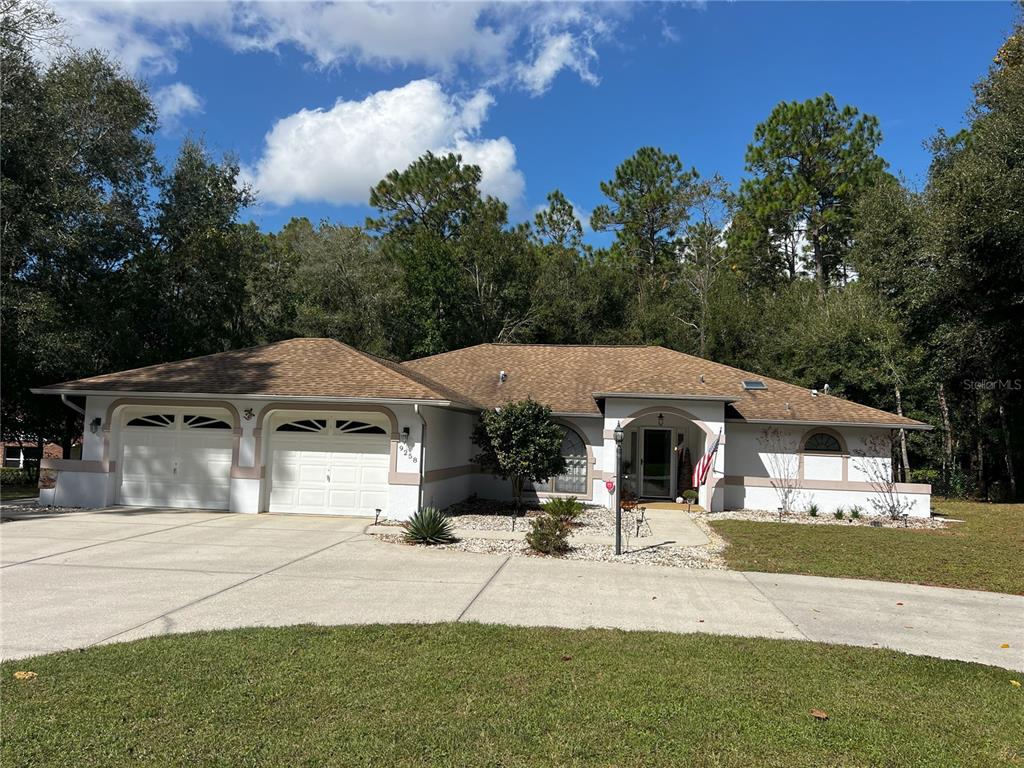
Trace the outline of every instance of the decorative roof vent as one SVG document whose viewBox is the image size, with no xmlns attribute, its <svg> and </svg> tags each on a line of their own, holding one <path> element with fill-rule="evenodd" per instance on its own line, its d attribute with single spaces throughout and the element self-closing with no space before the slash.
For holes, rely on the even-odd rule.
<svg viewBox="0 0 1024 768">
<path fill-rule="evenodd" d="M 767 388 L 766 384 L 760 380 L 743 380 L 742 383 L 743 389 L 748 391 L 759 390 L 766 390 Z"/>
<path fill-rule="evenodd" d="M 504 383 L 506 380 L 507 376 L 506 371 L 502 370 L 499 373 L 499 383 Z"/>
<path fill-rule="evenodd" d="M 819 395 L 819 391 L 813 388 L 809 390 L 812 397 L 816 397 Z"/>
</svg>

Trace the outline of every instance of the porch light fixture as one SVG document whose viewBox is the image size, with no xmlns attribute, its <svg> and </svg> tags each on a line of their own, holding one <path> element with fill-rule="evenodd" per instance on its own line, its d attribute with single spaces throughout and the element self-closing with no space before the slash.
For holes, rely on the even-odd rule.
<svg viewBox="0 0 1024 768">
<path fill-rule="evenodd" d="M 664 421 L 664 417 L 663 414 L 659 413 L 657 418 L 657 422 L 659 426 L 663 426 Z"/>
<path fill-rule="evenodd" d="M 401 433 L 402 441 L 408 443 L 410 436 L 410 426 L 406 426 L 402 428 Z"/>
<path fill-rule="evenodd" d="M 91 420 L 89 427 L 92 434 L 96 434 L 99 430 L 101 426 L 102 422 L 101 417 L 96 417 Z"/>
</svg>

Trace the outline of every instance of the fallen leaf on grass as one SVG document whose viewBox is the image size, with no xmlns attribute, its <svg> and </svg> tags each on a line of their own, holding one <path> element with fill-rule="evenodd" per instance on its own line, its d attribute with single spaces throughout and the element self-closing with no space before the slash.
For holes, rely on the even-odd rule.
<svg viewBox="0 0 1024 768">
<path fill-rule="evenodd" d="M 32 680 L 38 677 L 36 672 L 30 671 L 16 671 L 13 673 L 13 677 L 18 680 Z"/>
<path fill-rule="evenodd" d="M 902 606 L 905 604 L 902 602 L 897 602 L 896 605 L 898 606 Z"/>
<path fill-rule="evenodd" d="M 819 709 L 813 708 L 808 711 L 815 719 L 820 721 L 824 721 L 829 719 L 829 714 Z"/>
<path fill-rule="evenodd" d="M 573 657 L 569 655 L 563 655 L 561 658 L 562 661 L 565 662 L 571 661 Z"/>
<path fill-rule="evenodd" d="M 1011 679 L 1010 682 L 1011 685 L 1017 688 L 1021 688 L 1021 682 L 1017 680 Z"/>
</svg>

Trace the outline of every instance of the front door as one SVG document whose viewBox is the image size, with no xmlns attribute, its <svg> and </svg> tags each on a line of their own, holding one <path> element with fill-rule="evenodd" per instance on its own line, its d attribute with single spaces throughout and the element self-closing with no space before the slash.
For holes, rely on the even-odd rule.
<svg viewBox="0 0 1024 768">
<path fill-rule="evenodd" d="M 642 453 L 640 467 L 640 496 L 646 498 L 671 498 L 672 444 L 672 433 L 671 429 L 655 428 L 642 428 Z"/>
</svg>

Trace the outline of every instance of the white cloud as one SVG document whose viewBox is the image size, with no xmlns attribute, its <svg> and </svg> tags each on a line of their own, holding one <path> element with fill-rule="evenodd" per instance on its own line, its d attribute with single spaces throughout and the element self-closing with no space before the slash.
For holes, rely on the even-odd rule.
<svg viewBox="0 0 1024 768">
<path fill-rule="evenodd" d="M 544 93 L 561 70 L 567 68 L 575 71 L 586 82 L 596 85 L 598 80 L 589 67 L 590 60 L 595 59 L 596 55 L 592 48 L 586 47 L 582 51 L 579 41 L 571 34 L 566 32 L 547 37 L 532 62 L 521 64 L 518 68 L 518 77 L 527 90 L 536 96 Z"/>
<path fill-rule="evenodd" d="M 263 156 L 244 172 L 245 180 L 253 184 L 262 201 L 283 205 L 299 201 L 324 201 L 336 204 L 366 203 L 370 188 L 393 169 L 402 169 L 426 151 L 460 153 L 466 161 L 482 167 L 482 190 L 515 205 L 524 193 L 525 181 L 516 164 L 516 150 L 509 138 L 483 138 L 479 136 L 493 98 L 484 90 L 465 100 L 446 94 L 438 82 L 427 79 L 413 81 L 402 87 L 373 93 L 360 101 L 338 100 L 331 109 L 304 109 L 277 122 L 266 135 Z"/>
<path fill-rule="evenodd" d="M 595 42 L 609 38 L 617 17 L 629 11 L 613 4 L 497 3 L 457 2 L 311 2 L 306 0 L 255 2 L 171 2 L 155 0 L 56 0 L 57 11 L 67 18 L 69 32 L 78 47 L 94 47 L 110 52 L 132 74 L 146 76 L 175 72 L 178 57 L 196 34 L 212 38 L 237 51 L 278 51 L 290 45 L 308 56 L 313 65 L 321 68 L 351 64 L 380 67 L 421 66 L 441 76 L 451 76 L 459 65 L 468 65 L 488 83 L 520 85 L 535 95 L 545 91 L 560 71 L 567 68 L 592 85 L 598 82 L 592 68 L 597 60 Z"/>
<path fill-rule="evenodd" d="M 168 124 L 174 124 L 184 115 L 195 112 L 202 112 L 203 104 L 200 98 L 190 86 L 181 82 L 176 82 L 170 85 L 160 88 L 153 93 L 153 101 L 161 120 Z"/>
</svg>

